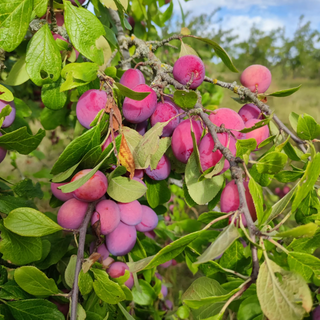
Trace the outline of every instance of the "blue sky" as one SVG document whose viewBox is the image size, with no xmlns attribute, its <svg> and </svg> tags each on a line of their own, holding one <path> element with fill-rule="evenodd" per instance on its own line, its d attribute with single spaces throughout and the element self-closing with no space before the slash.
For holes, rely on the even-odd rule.
<svg viewBox="0 0 320 320">
<path fill-rule="evenodd" d="M 286 36 L 291 37 L 296 29 L 298 24 L 300 15 L 305 15 L 305 21 L 311 20 L 312 28 L 320 30 L 320 0 L 191 0 L 186 2 L 180 0 L 184 10 L 190 10 L 194 16 L 203 13 L 209 13 L 219 6 L 221 9 L 215 17 L 223 19 L 220 23 L 216 23 L 212 28 L 216 28 L 221 25 L 223 29 L 234 29 L 233 33 L 239 36 L 239 40 L 246 40 L 248 36 L 249 31 L 254 23 L 262 30 L 269 31 L 278 27 L 286 27 Z M 174 0 L 174 5 L 175 15 L 180 15 L 180 10 L 178 0 Z"/>
</svg>

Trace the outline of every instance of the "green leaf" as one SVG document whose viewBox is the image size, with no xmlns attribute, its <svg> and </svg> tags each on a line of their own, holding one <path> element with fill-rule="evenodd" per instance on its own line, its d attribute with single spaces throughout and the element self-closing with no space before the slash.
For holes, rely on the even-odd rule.
<svg viewBox="0 0 320 320">
<path fill-rule="evenodd" d="M 171 144 L 171 137 L 164 137 L 159 140 L 159 147 L 156 152 L 152 155 L 150 162 L 150 167 L 152 170 L 156 169 L 157 166 L 160 160 Z"/>
<path fill-rule="evenodd" d="M 34 185 L 31 179 L 25 178 L 27 179 L 22 180 L 14 185 L 12 188 L 15 194 L 16 194 L 20 197 L 25 198 L 30 198 L 32 199 L 38 197 L 36 198 L 42 199 L 43 197 L 43 193 L 39 182 Z"/>
<path fill-rule="evenodd" d="M 82 295 L 86 295 L 90 293 L 92 291 L 93 287 L 93 280 L 89 272 L 85 273 L 84 274 L 83 270 L 80 270 L 78 282 L 79 286 L 79 289 Z"/>
<path fill-rule="evenodd" d="M 0 226 L 1 236 L 2 240 L 0 242 L 0 252 L 3 254 L 2 259 L 12 261 L 10 262 L 14 264 L 19 265 L 27 264 L 41 259 L 42 255 L 42 243 L 40 238 L 28 237 L 22 237 L 9 231 L 1 223 Z"/>
<path fill-rule="evenodd" d="M 172 242 L 168 245 L 159 251 L 156 255 L 148 257 L 139 261 L 135 262 L 131 262 L 127 263 L 130 269 L 130 272 L 138 272 L 145 269 L 151 269 L 172 259 L 179 255 L 184 249 L 188 245 L 193 241 L 201 235 L 201 231 L 197 231 L 184 236 L 179 239 Z"/>
<path fill-rule="evenodd" d="M 188 92 L 181 90 L 177 90 L 174 92 L 173 99 L 174 103 L 181 107 L 182 109 L 187 110 L 192 109 L 195 105 L 197 102 L 198 98 L 197 94 L 193 91 Z"/>
<path fill-rule="evenodd" d="M 270 136 L 259 144 L 258 147 L 259 148 L 261 148 L 267 145 L 271 142 L 274 141 L 275 137 L 276 139 L 276 135 L 271 135 L 273 136 Z"/>
<path fill-rule="evenodd" d="M 276 237 L 295 237 L 293 238 L 302 237 L 312 237 L 315 233 L 317 231 L 318 227 L 315 223 L 308 223 L 308 224 L 300 226 L 297 227 L 289 230 L 277 233 Z"/>
<path fill-rule="evenodd" d="M 320 125 L 318 124 L 317 123 L 313 117 L 307 114 L 302 114 L 304 115 L 299 115 L 297 127 L 297 133 L 299 137 L 300 138 L 306 140 L 311 140 L 317 138 L 320 134 Z"/>
<path fill-rule="evenodd" d="M 65 92 L 60 92 L 60 88 L 65 81 L 61 76 L 58 80 L 52 83 L 43 85 L 41 92 L 41 99 L 45 106 L 50 109 L 54 110 L 58 110 L 63 108 L 67 101 L 67 93 Z"/>
<path fill-rule="evenodd" d="M 305 312 L 310 312 L 312 305 L 312 300 L 310 291 L 307 284 L 300 275 L 284 270 L 272 261 L 268 259 L 261 265 L 257 281 L 257 293 L 261 308 L 266 317 L 267 317 L 271 320 L 288 319 L 293 320 L 302 320 L 304 316 Z"/>
<path fill-rule="evenodd" d="M 200 215 L 198 219 L 200 222 L 207 224 L 216 219 L 224 215 L 226 215 L 226 213 L 222 212 L 208 211 L 210 212 L 205 212 Z M 226 219 L 219 221 L 210 226 L 216 229 L 223 228 L 227 226 L 228 224 L 228 220 L 226 217 Z"/>
<path fill-rule="evenodd" d="M 313 254 L 316 249 L 320 246 L 320 230 L 318 230 L 312 238 L 304 238 L 294 239 L 290 244 L 288 247 L 288 250 L 293 250 L 298 252 L 305 253 Z"/>
<path fill-rule="evenodd" d="M 236 146 L 236 156 L 239 157 L 243 158 L 244 155 L 248 155 L 257 148 L 257 143 L 255 139 L 251 138 L 250 139 L 238 140 L 237 139 Z"/>
<path fill-rule="evenodd" d="M 270 122 L 272 118 L 270 117 L 271 118 L 267 118 L 260 121 L 254 124 L 254 126 L 246 128 L 243 129 L 238 132 L 244 133 L 247 133 L 262 127 L 266 125 Z"/>
<path fill-rule="evenodd" d="M 167 181 L 163 180 L 159 181 L 153 180 L 151 178 L 147 177 L 146 176 L 145 183 L 147 187 L 146 194 L 149 205 L 153 208 L 156 208 L 158 205 L 166 203 L 170 200 L 171 194 Z"/>
<path fill-rule="evenodd" d="M 220 57 L 225 65 L 233 72 L 239 72 L 234 65 L 230 57 L 226 51 L 214 41 L 206 38 L 197 37 L 193 37 L 208 44 L 213 48 L 218 57 Z"/>
<path fill-rule="evenodd" d="M 147 189 L 144 185 L 139 182 L 134 180 L 130 180 L 130 179 L 126 177 L 119 176 L 107 181 L 109 182 L 107 192 L 110 197 L 119 202 L 127 203 L 138 199 L 146 193 Z"/>
<path fill-rule="evenodd" d="M 121 311 L 127 320 L 135 320 L 127 311 L 122 305 L 121 303 L 118 303 L 118 306 Z"/>
<path fill-rule="evenodd" d="M 197 309 L 200 307 L 210 304 L 214 304 L 217 302 L 224 301 L 226 300 L 241 288 L 238 288 L 229 292 L 222 287 L 216 280 L 205 277 L 201 277 L 194 281 L 191 285 L 185 292 L 182 296 L 183 303 L 192 308 Z"/>
<path fill-rule="evenodd" d="M 14 102 L 16 110 L 16 115 L 22 117 L 29 117 L 32 113 L 32 112 L 29 107 L 24 101 L 20 99 L 15 97 L 14 100 Z"/>
<path fill-rule="evenodd" d="M 289 120 L 291 125 L 295 132 L 296 130 L 297 132 L 297 127 L 299 116 L 297 113 L 293 112 L 291 112 L 289 116 Z"/>
<path fill-rule="evenodd" d="M 11 106 L 10 105 L 6 105 L 0 112 L 0 129 L 6 116 L 10 115 L 10 114 L 12 110 Z"/>
<path fill-rule="evenodd" d="M 257 170 L 257 166 L 255 165 L 253 165 L 249 172 L 250 172 L 251 177 L 258 183 L 263 187 L 265 187 L 269 185 L 273 180 L 273 175 L 266 174 L 264 173 L 260 174 Z"/>
<path fill-rule="evenodd" d="M 65 318 L 63 314 L 59 311 L 56 305 L 52 303 L 47 300 L 37 299 L 28 299 L 30 300 L 25 300 L 12 302 L 8 302 L 6 305 L 9 307 L 10 311 L 16 320 L 64 320 Z"/>
<path fill-rule="evenodd" d="M 69 260 L 67 267 L 66 267 L 64 276 L 66 284 L 71 288 L 73 287 L 74 280 L 75 274 L 76 265 L 77 257 L 76 255 L 72 255 Z"/>
<path fill-rule="evenodd" d="M 34 8 L 33 10 L 36 16 L 40 18 L 41 17 L 46 14 L 47 9 L 48 5 L 48 0 L 34 0 Z"/>
<path fill-rule="evenodd" d="M 304 173 L 303 171 L 282 171 L 275 175 L 275 178 L 279 181 L 283 183 L 293 182 L 302 177 Z"/>
<path fill-rule="evenodd" d="M 221 232 L 217 238 L 215 240 L 202 254 L 202 255 L 198 257 L 196 262 L 194 263 L 196 264 L 200 264 L 212 260 L 216 258 L 222 254 L 231 246 L 234 241 L 240 237 L 240 234 L 238 230 L 232 222 L 225 230 Z"/>
<path fill-rule="evenodd" d="M 67 124 L 69 111 L 66 107 L 58 110 L 53 110 L 45 107 L 42 111 L 40 117 L 40 121 L 45 130 L 53 130 L 58 127 L 58 126 Z"/>
<path fill-rule="evenodd" d="M 35 296 L 48 296 L 59 293 L 59 290 L 55 283 L 54 279 L 49 279 L 45 274 L 35 267 L 31 266 L 24 266 L 15 270 L 14 274 L 14 278 L 18 285 L 25 291 Z"/>
<path fill-rule="evenodd" d="M 290 159 L 295 161 L 299 161 L 301 160 L 298 154 L 298 152 L 295 146 L 294 148 L 290 143 L 287 143 L 284 147 L 283 149 L 286 154 L 287 154 Z"/>
<path fill-rule="evenodd" d="M 199 181 L 201 174 L 198 168 L 196 157 L 194 153 L 192 153 L 189 159 L 186 167 L 185 176 L 185 180 L 188 190 L 189 194 L 194 201 L 198 204 L 203 205 L 207 203 L 213 199 L 217 194 L 219 192 L 224 181 L 223 176 L 219 175 L 210 179 L 206 179 L 201 181 Z"/>
<path fill-rule="evenodd" d="M 303 200 L 312 189 L 313 189 L 316 182 L 319 176 L 320 172 L 320 153 L 317 153 L 313 160 L 310 162 L 308 162 L 307 168 L 298 186 L 297 193 L 292 205 L 292 211 L 295 211 L 299 206 Z M 0 136 L 0 140 L 1 142 L 1 138 Z"/>
<path fill-rule="evenodd" d="M 182 38 L 181 41 L 181 47 L 180 51 L 179 58 L 186 55 L 193 55 L 198 56 L 197 52 L 190 46 L 182 41 Z"/>
<path fill-rule="evenodd" d="M 254 179 L 250 179 L 248 184 L 250 193 L 253 199 L 254 205 L 256 212 L 258 221 L 261 223 L 263 216 L 264 212 L 263 211 L 264 200 L 263 195 L 263 191 L 261 186 L 257 183 L 256 183 Z"/>
<path fill-rule="evenodd" d="M 10 71 L 8 76 L 4 82 L 7 85 L 12 86 L 16 86 L 20 85 L 25 82 L 30 78 L 26 70 L 26 68 L 25 55 L 22 55 L 13 66 Z"/>
<path fill-rule="evenodd" d="M 238 320 L 258 320 L 256 317 L 260 315 L 262 312 L 259 301 L 256 295 L 252 295 L 241 302 L 237 315 Z"/>
<path fill-rule="evenodd" d="M 51 171 L 52 174 L 56 175 L 67 170 L 79 162 L 84 154 L 95 146 L 100 143 L 100 131 L 98 127 L 94 127 L 75 139 L 67 146 L 59 157 L 59 158 L 54 165 Z M 1 143 L 1 137 L 0 138 L 0 145 Z"/>
<path fill-rule="evenodd" d="M 13 94 L 9 89 L 4 86 L 0 84 L 0 96 L 1 100 L 8 102 L 10 102 L 14 100 L 14 98 Z"/>
<path fill-rule="evenodd" d="M 4 226 L 11 231 L 22 236 L 39 237 L 46 235 L 51 234 L 63 229 L 63 228 L 42 213 L 34 209 L 30 208 L 17 208 L 11 212 L 4 220 Z"/>
<path fill-rule="evenodd" d="M 307 196 L 301 203 L 298 208 L 295 217 L 296 221 L 300 224 L 305 224 L 311 222 L 315 222 L 315 220 L 319 220 L 320 216 L 319 214 L 320 210 L 320 203 L 319 199 L 315 190 L 312 190 Z"/>
<path fill-rule="evenodd" d="M 93 283 L 93 287 L 95 292 L 100 299 L 110 304 L 117 304 L 117 303 L 126 299 L 126 297 L 123 291 L 120 286 L 116 283 L 110 280 L 108 275 L 105 270 L 93 269 L 92 267 L 91 271 L 94 273 L 95 279 Z"/>
<path fill-rule="evenodd" d="M 17 1 L 7 0 L 1 0 L 0 7 L 0 47 L 9 52 L 13 51 L 22 41 L 28 29 L 32 11 L 33 4 L 33 0 L 21 0 Z"/>
<path fill-rule="evenodd" d="M 151 92 L 137 92 L 121 84 L 122 83 L 115 82 L 114 84 L 118 89 L 122 95 L 131 99 L 138 101 L 140 101 L 146 98 L 150 93 Z"/>
<path fill-rule="evenodd" d="M 55 82 L 59 79 L 61 70 L 61 56 L 57 45 L 47 24 L 43 25 L 31 39 L 28 45 L 26 57 L 26 69 L 31 79 L 36 85 L 41 86 L 44 84 Z"/>
<path fill-rule="evenodd" d="M 278 152 L 273 151 L 275 152 L 270 152 L 263 156 L 256 165 L 257 171 L 260 173 L 274 174 L 282 170 L 284 167 L 288 159 L 288 155 Z"/>
<path fill-rule="evenodd" d="M 320 271 L 320 260 L 316 257 L 312 255 L 305 253 L 294 252 L 290 252 L 288 255 L 288 263 L 291 271 L 299 273 L 305 280 L 310 282 L 310 279 L 314 273 L 318 275 Z"/>
<path fill-rule="evenodd" d="M 23 300 L 32 298 L 33 297 L 19 287 L 17 283 L 13 280 L 9 280 L 9 281 L 2 285 L 1 284 L 0 299 L 9 300 Z"/>
<path fill-rule="evenodd" d="M 92 13 L 86 9 L 81 7 L 73 6 L 70 1 L 64 1 L 64 13 L 65 25 L 72 44 L 79 52 L 87 58 L 101 66 L 104 62 L 103 51 L 98 49 L 96 45 L 96 41 L 100 38 L 98 37 L 105 35 L 105 31 L 99 19 Z"/>
<path fill-rule="evenodd" d="M 145 280 L 139 279 L 139 285 L 141 290 L 138 290 L 137 286 L 134 286 L 132 290 L 133 300 L 136 303 L 143 306 L 152 305 L 157 298 L 157 296 L 154 290 L 149 283 L 148 284 Z"/>
<path fill-rule="evenodd" d="M 277 91 L 273 93 L 269 94 L 267 94 L 267 96 L 280 97 L 286 97 L 291 95 L 297 91 L 299 90 L 302 85 L 298 85 L 300 86 L 288 89 Z"/>
<path fill-rule="evenodd" d="M 14 131 L 7 133 L 0 137 L 0 147 L 9 150 L 14 150 L 22 154 L 28 154 L 37 148 L 41 142 L 45 135 L 45 131 L 41 129 L 34 135 L 29 134 L 27 127 L 22 127 Z"/>
</svg>

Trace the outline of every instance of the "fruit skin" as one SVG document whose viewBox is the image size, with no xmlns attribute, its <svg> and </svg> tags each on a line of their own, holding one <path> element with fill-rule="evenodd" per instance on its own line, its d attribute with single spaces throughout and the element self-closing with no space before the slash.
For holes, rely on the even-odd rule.
<svg viewBox="0 0 320 320">
<path fill-rule="evenodd" d="M 164 285 L 162 283 L 161 288 L 161 292 L 163 296 L 164 299 L 168 294 L 168 288 Z"/>
<path fill-rule="evenodd" d="M 136 230 L 142 232 L 150 231 L 156 228 L 156 227 L 158 223 L 158 217 L 156 213 L 150 207 L 143 205 L 141 205 L 142 209 L 142 219 L 140 223 L 135 226 Z"/>
<path fill-rule="evenodd" d="M 313 310 L 312 315 L 312 320 L 320 320 L 320 306 L 318 306 Z"/>
<path fill-rule="evenodd" d="M 134 176 L 134 178 L 142 179 L 144 175 L 144 170 L 142 169 L 135 169 Z"/>
<path fill-rule="evenodd" d="M 264 93 L 269 87 L 271 83 L 272 77 L 270 70 L 264 66 L 260 65 L 252 65 L 248 67 L 242 72 L 240 79 L 241 84 L 246 87 L 253 92 L 262 93 Z"/>
<path fill-rule="evenodd" d="M 251 104 L 246 104 L 239 110 L 238 114 L 240 115 L 244 122 L 245 124 L 248 120 L 253 119 L 263 119 L 265 118 L 260 109 L 255 105 L 250 103 Z"/>
<path fill-rule="evenodd" d="M 200 58 L 194 55 L 186 55 L 179 58 L 175 63 L 173 67 L 173 76 L 175 80 L 184 85 L 186 85 L 190 80 L 193 72 L 194 73 L 193 77 L 193 81 L 191 85 L 190 84 L 190 89 L 195 89 L 202 84 L 205 76 L 205 68 L 204 64 Z"/>
<path fill-rule="evenodd" d="M 170 174 L 171 169 L 171 165 L 169 160 L 167 156 L 164 154 L 161 158 L 156 168 L 157 169 L 151 170 L 150 166 L 144 170 L 146 171 L 145 172 L 151 179 L 159 181 L 162 180 L 167 179 Z"/>
<path fill-rule="evenodd" d="M 237 187 L 234 181 L 232 181 L 227 184 L 222 192 L 220 202 L 221 211 L 224 212 L 228 213 L 229 212 L 238 210 L 240 202 L 239 199 L 239 195 Z M 245 193 L 246 199 L 251 216 L 254 222 L 257 218 L 253 200 L 249 190 L 248 183 L 247 181 L 243 181 L 243 182 L 245 189 Z"/>
<path fill-rule="evenodd" d="M 124 275 L 125 275 L 125 270 L 129 270 L 129 268 L 126 263 L 120 262 L 115 262 L 111 264 L 107 271 L 110 277 L 114 278 L 118 278 Z M 130 289 L 133 287 L 134 283 L 134 281 L 132 273 L 130 273 L 130 277 L 128 279 L 125 283 L 126 286 Z"/>
<path fill-rule="evenodd" d="M 247 139 L 251 138 L 255 139 L 257 143 L 257 148 L 254 150 L 259 150 L 258 146 L 259 146 L 260 143 L 268 138 L 270 134 L 268 125 L 266 125 L 264 126 L 247 133 L 246 136 Z M 246 127 L 248 128 L 252 127 L 261 120 L 257 119 L 251 119 L 246 122 Z"/>
<path fill-rule="evenodd" d="M 139 123 L 144 121 L 148 119 L 152 115 L 156 108 L 157 104 L 157 96 L 154 90 L 146 84 L 141 84 L 134 87 L 134 91 L 139 92 L 151 92 L 147 97 L 140 101 L 133 100 L 127 97 L 124 100 L 122 109 L 124 117 L 131 123 Z"/>
<path fill-rule="evenodd" d="M 117 203 L 112 200 L 102 200 L 97 204 L 95 208 L 95 212 L 93 214 L 91 219 L 91 223 L 92 225 L 99 220 L 100 220 L 100 230 L 101 234 L 106 235 L 110 233 L 115 230 L 118 225 L 120 221 L 120 211 L 118 206 Z"/>
<path fill-rule="evenodd" d="M 129 203 L 118 203 L 118 205 L 120 212 L 120 220 L 125 224 L 134 226 L 141 222 L 142 218 L 142 211 L 141 204 L 136 200 L 133 201 Z"/>
<path fill-rule="evenodd" d="M 101 263 L 106 259 L 109 257 L 110 253 L 107 248 L 105 244 L 102 244 L 98 246 L 96 252 L 100 254 L 101 256 L 98 261 Z M 90 254 L 92 254 L 95 246 L 95 242 L 92 242 L 90 246 Z"/>
<path fill-rule="evenodd" d="M 78 1 L 80 4 L 81 5 L 87 0 L 78 0 Z M 71 0 L 71 2 L 73 5 L 78 6 L 74 0 Z"/>
<path fill-rule="evenodd" d="M 153 240 L 155 240 L 156 236 L 155 232 L 153 231 L 146 231 L 148 232 L 144 232 L 145 236 Z"/>
<path fill-rule="evenodd" d="M 106 245 L 110 253 L 115 256 L 122 256 L 130 252 L 134 246 L 135 245 L 137 236 L 136 229 L 134 226 L 129 226 L 125 224 L 120 221 L 120 222 L 116 229 L 110 233 L 106 236 Z"/>
<path fill-rule="evenodd" d="M 212 123 L 219 127 L 220 127 L 223 123 L 226 129 L 231 129 L 233 134 L 234 134 L 237 139 L 245 139 L 246 135 L 234 130 L 241 130 L 245 128 L 245 124 L 240 115 L 233 110 L 232 109 L 224 108 L 219 108 L 212 113 L 210 114 L 209 119 L 210 119 Z"/>
<path fill-rule="evenodd" d="M 207 133 L 202 139 L 199 145 L 200 162 L 203 172 L 210 168 L 216 165 L 221 159 L 223 155 L 219 150 L 212 152 L 215 144 L 212 137 L 210 133 Z M 236 140 L 231 136 L 231 134 L 229 138 L 227 133 L 218 133 L 218 138 L 220 142 L 221 142 L 223 146 L 228 147 L 234 156 L 236 155 Z M 229 162 L 226 159 L 224 163 L 224 167 L 219 174 L 224 173 L 230 166 Z"/>
<path fill-rule="evenodd" d="M 87 211 L 88 207 L 88 203 L 73 198 L 65 202 L 60 208 L 58 212 L 57 219 L 58 224 L 64 228 L 71 229 L 78 229 L 81 225 Z"/>
<path fill-rule="evenodd" d="M 9 102 L 8 102 L 1 100 L 0 101 L 0 113 L 4 108 L 5 106 L 10 105 L 12 109 L 9 115 L 5 117 L 3 122 L 1 128 L 6 128 L 10 126 L 14 121 L 15 120 L 16 112 L 15 105 L 13 101 Z"/>
<path fill-rule="evenodd" d="M 112 135 L 110 134 L 107 139 L 101 147 L 102 149 L 102 151 L 104 151 L 112 141 Z M 118 135 L 119 137 L 119 132 L 114 132 L 114 137 L 115 139 Z"/>
<path fill-rule="evenodd" d="M 151 125 L 152 126 L 159 122 L 165 122 L 178 115 L 178 110 L 171 104 L 167 102 L 163 103 L 159 102 L 155 110 L 150 119 Z M 167 137 L 171 136 L 174 130 L 178 125 L 180 121 L 179 117 L 172 119 L 163 129 L 162 137 Z"/>
<path fill-rule="evenodd" d="M 176 128 L 173 133 L 172 138 L 171 145 L 174 156 L 180 161 L 187 164 L 189 158 L 193 151 L 193 143 L 192 139 L 191 132 L 190 120 L 188 119 L 181 122 Z M 202 131 L 201 125 L 199 122 L 192 120 L 193 131 L 195 134 L 197 145 L 199 142 L 201 137 Z"/>
<path fill-rule="evenodd" d="M 185 115 L 185 111 L 177 105 L 175 104 L 171 98 L 173 98 L 173 95 L 171 94 L 167 96 L 164 95 L 163 97 L 164 101 L 172 105 L 177 109 L 178 113 L 179 114 L 184 113 L 184 114 L 179 116 L 180 120 L 181 121 L 182 121 Z"/>
<path fill-rule="evenodd" d="M 145 80 L 144 76 L 140 70 L 136 69 L 127 69 L 123 74 L 120 80 L 120 83 L 125 86 L 135 91 L 134 89 L 137 85 L 144 84 L 145 84 Z"/>
<path fill-rule="evenodd" d="M 146 133 L 148 125 L 148 120 L 146 120 L 142 122 L 137 124 L 136 126 L 136 130 L 139 134 L 143 136 Z"/>
<path fill-rule="evenodd" d="M 1 147 L 0 148 L 0 163 L 3 161 L 7 153 L 7 150 Z M 0 136 L 1 138 L 2 134 L 0 131 Z"/>
<path fill-rule="evenodd" d="M 89 202 L 95 201 L 99 199 L 107 192 L 108 182 L 106 177 L 101 171 L 97 171 L 88 181 L 76 190 L 72 192 L 73 196 L 79 200 Z M 91 169 L 85 169 L 80 171 L 72 178 L 71 182 L 75 181 L 79 179 L 91 171 Z"/>
<path fill-rule="evenodd" d="M 62 201 L 66 201 L 70 199 L 74 198 L 72 194 L 73 193 L 63 193 L 58 187 L 68 184 L 69 183 L 65 182 L 63 183 L 51 183 L 51 190 L 54 196 L 58 199 Z"/>
<path fill-rule="evenodd" d="M 96 89 L 91 89 L 82 94 L 77 103 L 76 110 L 77 119 L 84 128 L 90 129 L 90 124 L 95 118 L 99 111 L 105 108 L 107 101 L 107 94 L 105 91 L 101 91 Z"/>
<path fill-rule="evenodd" d="M 172 260 L 170 260 L 162 264 L 160 264 L 161 267 L 166 268 L 167 268 L 172 265 Z"/>
</svg>

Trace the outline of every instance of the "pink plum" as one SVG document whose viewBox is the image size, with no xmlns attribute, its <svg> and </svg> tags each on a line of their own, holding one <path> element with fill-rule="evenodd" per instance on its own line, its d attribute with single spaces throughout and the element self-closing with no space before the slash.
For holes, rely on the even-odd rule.
<svg viewBox="0 0 320 320">
<path fill-rule="evenodd" d="M 129 268 L 126 263 L 120 262 L 113 262 L 109 267 L 107 271 L 110 277 L 114 278 L 118 278 L 125 275 L 125 271 L 128 270 L 129 272 Z M 134 281 L 132 273 L 131 272 L 129 278 L 125 283 L 125 285 L 130 289 L 133 287 L 134 283 Z"/>
<path fill-rule="evenodd" d="M 150 207 L 143 205 L 141 205 L 142 209 L 142 219 L 140 223 L 135 226 L 136 230 L 142 232 L 150 231 L 156 228 L 156 227 L 158 223 L 158 217 L 156 213 Z"/>
<path fill-rule="evenodd" d="M 128 203 L 118 203 L 118 205 L 120 212 L 120 220 L 125 224 L 134 226 L 141 222 L 142 218 L 142 208 L 140 203 L 136 200 L 133 201 Z"/>
<path fill-rule="evenodd" d="M 144 232 L 145 236 L 153 240 L 155 240 L 156 236 L 155 232 L 152 230 L 153 231 L 148 231 Z"/>
<path fill-rule="evenodd" d="M 70 199 L 74 198 L 72 193 L 63 193 L 58 187 L 68 184 L 68 182 L 63 182 L 65 183 L 51 183 L 51 190 L 54 196 L 58 199 L 62 201 L 66 201 Z"/>
<path fill-rule="evenodd" d="M 171 165 L 169 160 L 167 156 L 164 154 L 161 158 L 156 168 L 157 169 L 152 170 L 150 166 L 149 167 L 145 169 L 145 173 L 152 179 L 157 181 L 166 179 L 169 175 L 171 170 Z"/>
<path fill-rule="evenodd" d="M 168 289 L 163 283 L 161 286 L 161 292 L 163 296 L 164 299 L 168 294 Z"/>
<path fill-rule="evenodd" d="M 136 69 L 127 69 L 123 74 L 120 80 L 120 83 L 125 86 L 135 91 L 137 91 L 133 89 L 138 85 L 143 84 L 145 84 L 145 80 L 144 76 L 140 70 Z"/>
<path fill-rule="evenodd" d="M 136 127 L 136 130 L 139 134 L 143 136 L 146 133 L 148 125 L 148 120 L 145 120 L 145 121 L 138 123 Z"/>
<path fill-rule="evenodd" d="M 259 108 L 255 105 L 251 103 L 250 104 L 246 104 L 240 109 L 238 113 L 241 117 L 245 123 L 249 120 L 252 119 L 264 119 L 264 116 Z"/>
<path fill-rule="evenodd" d="M 193 72 L 193 80 L 191 86 L 190 84 L 190 89 L 195 89 L 202 84 L 205 76 L 205 68 L 204 64 L 200 58 L 194 55 L 186 55 L 179 58 L 175 63 L 173 67 L 173 73 L 174 79 L 181 83 L 181 84 L 185 85 L 189 82 L 191 78 Z"/>
<path fill-rule="evenodd" d="M 161 267 L 166 268 L 167 268 L 172 265 L 172 260 L 170 260 L 162 264 L 160 264 Z"/>
<path fill-rule="evenodd" d="M 134 175 L 135 178 L 142 179 L 144 175 L 144 170 L 142 169 L 136 169 Z"/>
<path fill-rule="evenodd" d="M 7 153 L 7 150 L 1 147 L 0 148 L 0 163 L 3 161 Z M 2 134 L 0 131 L 0 136 L 1 138 Z"/>
<path fill-rule="evenodd" d="M 110 134 L 106 140 L 103 144 L 101 148 L 102 148 L 102 151 L 104 151 L 112 141 L 112 137 L 111 132 Z M 114 137 L 115 139 L 118 135 L 119 137 L 119 132 L 114 132 Z"/>
<path fill-rule="evenodd" d="M 8 127 L 13 123 L 15 119 L 16 113 L 15 105 L 13 101 L 9 102 L 2 100 L 0 100 L 0 112 L 8 105 L 10 105 L 12 109 L 10 113 L 10 114 L 5 117 L 1 127 L 3 128 L 7 128 Z"/>
<path fill-rule="evenodd" d="M 247 133 L 246 135 L 246 139 L 252 138 L 256 140 L 257 144 L 257 148 L 254 150 L 258 150 L 259 149 L 258 147 L 260 143 L 268 138 L 270 134 L 268 125 L 266 125 L 264 126 Z M 248 128 L 252 127 L 261 120 L 255 119 L 251 119 L 247 121 L 245 125 Z"/>
<path fill-rule="evenodd" d="M 272 77 L 270 70 L 264 66 L 260 65 L 252 65 L 248 67 L 242 72 L 240 79 L 241 84 L 246 87 L 253 92 L 262 93 L 264 93 L 269 87 L 271 83 Z"/>
</svg>

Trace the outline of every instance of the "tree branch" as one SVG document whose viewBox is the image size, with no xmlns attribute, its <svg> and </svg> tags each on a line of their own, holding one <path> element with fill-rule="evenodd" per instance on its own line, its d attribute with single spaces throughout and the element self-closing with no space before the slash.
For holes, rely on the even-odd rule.
<svg viewBox="0 0 320 320">
<path fill-rule="evenodd" d="M 71 301 L 71 315 L 70 320 L 76 320 L 77 318 L 77 307 L 79 291 L 78 282 L 79 274 L 81 270 L 82 263 L 84 255 L 84 250 L 86 234 L 88 225 L 91 219 L 96 203 L 97 202 L 94 202 L 90 203 L 87 210 L 86 215 L 79 230 L 79 244 L 78 248 L 76 265 L 74 281 L 72 290 Z"/>
</svg>

